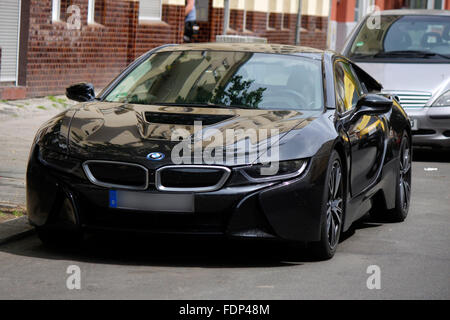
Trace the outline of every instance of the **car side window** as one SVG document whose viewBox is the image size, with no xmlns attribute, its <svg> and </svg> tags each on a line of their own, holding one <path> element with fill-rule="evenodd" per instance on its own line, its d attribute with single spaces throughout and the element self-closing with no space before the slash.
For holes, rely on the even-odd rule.
<svg viewBox="0 0 450 320">
<path fill-rule="evenodd" d="M 358 74 L 353 66 L 351 66 L 352 71 L 355 78 L 358 89 L 359 90 L 361 95 L 366 94 L 369 92 L 367 88 L 365 83 L 361 80 Z"/>
<path fill-rule="evenodd" d="M 365 93 L 362 85 L 359 81 L 354 72 L 350 64 L 342 60 L 335 62 L 335 75 L 336 89 L 337 107 L 339 112 L 343 113 L 355 108 L 358 101 L 361 95 Z"/>
</svg>

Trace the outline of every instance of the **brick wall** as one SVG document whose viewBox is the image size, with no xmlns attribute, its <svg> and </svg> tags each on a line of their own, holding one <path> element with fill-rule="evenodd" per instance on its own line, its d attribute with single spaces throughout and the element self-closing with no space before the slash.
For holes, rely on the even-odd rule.
<svg viewBox="0 0 450 320">
<path fill-rule="evenodd" d="M 80 30 L 70 29 L 62 22 L 51 22 L 52 0 L 31 0 L 30 25 L 28 44 L 27 69 L 26 82 L 28 96 L 39 96 L 63 93 L 65 88 L 70 84 L 83 81 L 92 82 L 98 89 L 105 85 L 125 67 L 134 57 L 130 56 L 129 38 L 133 33 L 133 25 L 134 19 L 130 19 L 138 9 L 138 3 L 130 1 L 110 0 L 105 2 L 107 14 L 104 20 L 104 25 L 96 24 L 87 26 L 87 6 L 88 0 L 73 0 L 71 4 L 78 5 L 81 9 L 81 17 L 82 25 Z"/>
<path fill-rule="evenodd" d="M 173 43 L 180 43 L 183 41 L 184 19 L 184 6 L 163 5 L 162 12 L 162 22 L 156 22 L 138 23 L 136 30 L 135 53 L 133 57 L 138 57 L 151 49 L 164 44 Z"/>
<path fill-rule="evenodd" d="M 95 20 L 102 23 L 87 24 L 87 10 L 88 0 L 72 0 L 71 4 L 80 6 L 81 30 L 68 29 L 66 22 L 52 22 L 52 0 L 30 0 L 30 9 L 28 43 L 28 50 L 26 62 L 26 90 L 29 97 L 64 93 L 66 87 L 73 83 L 85 81 L 92 82 L 97 89 L 104 87 L 124 68 L 136 58 L 150 49 L 168 43 L 181 43 L 183 38 L 184 18 L 184 6 L 162 5 L 162 22 L 143 22 L 138 20 L 139 2 L 126 0 L 102 0 L 102 15 Z M 283 16 L 279 14 L 273 14 L 271 18 L 272 29 L 266 29 L 266 14 L 259 12 L 247 12 L 247 27 L 251 32 L 243 29 L 243 11 L 232 10 L 230 24 L 233 29 L 230 34 L 246 34 L 264 37 L 274 43 L 293 44 L 295 39 L 296 14 Z M 324 48 L 326 44 L 326 28 L 327 18 L 304 16 L 302 20 L 301 45 Z M 212 8 L 212 0 L 210 0 L 209 21 L 200 23 L 200 32 L 196 37 L 197 42 L 215 41 L 215 35 L 222 34 L 223 24 L 223 8 Z M 282 27 L 282 18 L 286 24 Z"/>
</svg>

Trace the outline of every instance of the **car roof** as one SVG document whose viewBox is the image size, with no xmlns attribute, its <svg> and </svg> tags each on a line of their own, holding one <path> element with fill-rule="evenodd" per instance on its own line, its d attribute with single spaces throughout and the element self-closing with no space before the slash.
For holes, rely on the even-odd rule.
<svg viewBox="0 0 450 320">
<path fill-rule="evenodd" d="M 183 44 L 166 46 L 158 50 L 158 52 L 177 51 L 197 51 L 202 50 L 240 52 L 267 53 L 278 54 L 311 54 L 321 58 L 324 53 L 323 50 L 307 47 L 289 45 L 277 44 L 246 43 L 194 43 L 192 44 Z"/>
<path fill-rule="evenodd" d="M 402 16 L 411 15 L 427 15 L 446 16 L 450 16 L 450 11 L 448 10 L 440 10 L 420 9 L 398 9 L 396 10 L 388 10 L 380 11 L 381 16 L 382 15 L 398 15 Z"/>
</svg>

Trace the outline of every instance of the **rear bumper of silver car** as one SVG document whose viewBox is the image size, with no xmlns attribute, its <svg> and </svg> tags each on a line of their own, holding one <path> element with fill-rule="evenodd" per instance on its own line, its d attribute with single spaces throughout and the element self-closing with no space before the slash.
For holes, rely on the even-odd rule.
<svg viewBox="0 0 450 320">
<path fill-rule="evenodd" d="M 450 107 L 425 107 L 423 108 L 409 108 L 405 109 L 412 123 L 413 145 L 418 146 L 434 147 L 441 148 L 450 149 Z"/>
</svg>

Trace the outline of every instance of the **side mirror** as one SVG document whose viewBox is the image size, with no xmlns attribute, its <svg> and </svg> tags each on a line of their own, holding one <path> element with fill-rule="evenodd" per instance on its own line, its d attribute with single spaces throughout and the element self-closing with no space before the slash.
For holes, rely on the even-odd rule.
<svg viewBox="0 0 450 320">
<path fill-rule="evenodd" d="M 392 100 L 382 95 L 374 94 L 364 94 L 358 101 L 356 107 L 356 113 L 368 115 L 377 115 L 389 112 L 392 108 L 393 104 Z"/>
<path fill-rule="evenodd" d="M 74 100 L 80 102 L 85 102 L 94 100 L 95 98 L 94 86 L 90 83 L 77 83 L 66 88 L 66 95 L 69 99 Z"/>
</svg>

